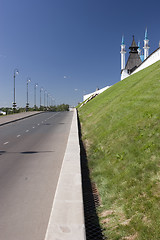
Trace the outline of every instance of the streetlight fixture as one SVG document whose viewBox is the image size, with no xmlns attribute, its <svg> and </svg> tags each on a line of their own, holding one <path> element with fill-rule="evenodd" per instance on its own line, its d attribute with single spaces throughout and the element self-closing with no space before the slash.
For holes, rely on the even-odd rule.
<svg viewBox="0 0 160 240">
<path fill-rule="evenodd" d="M 16 106 L 15 93 L 15 79 L 16 75 L 20 74 L 19 73 L 18 69 L 15 69 L 14 72 L 14 95 L 13 108 L 13 112 L 15 113 Z"/>
<path fill-rule="evenodd" d="M 34 86 L 34 107 L 36 111 L 36 89 L 38 85 L 37 82 Z"/>
<path fill-rule="evenodd" d="M 26 113 L 29 109 L 29 105 L 28 98 L 28 85 L 30 81 L 31 83 L 31 79 L 27 79 L 27 98 L 26 109 Z"/>
</svg>

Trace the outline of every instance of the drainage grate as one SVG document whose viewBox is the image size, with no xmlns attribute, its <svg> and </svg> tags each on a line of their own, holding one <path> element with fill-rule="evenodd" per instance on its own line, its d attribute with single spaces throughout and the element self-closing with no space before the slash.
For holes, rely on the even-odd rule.
<svg viewBox="0 0 160 240">
<path fill-rule="evenodd" d="M 99 223 L 99 221 L 96 210 L 96 207 L 100 206 L 100 201 L 96 187 L 96 185 L 90 181 L 89 172 L 86 154 L 83 143 L 80 136 L 81 157 L 81 161 L 82 181 L 83 196 L 84 208 L 85 225 L 86 233 L 86 240 L 104 240 L 106 239 L 103 234 L 102 231 L 103 231 L 100 226 Z M 79 126 L 79 131 L 80 129 L 80 124 Z"/>
</svg>

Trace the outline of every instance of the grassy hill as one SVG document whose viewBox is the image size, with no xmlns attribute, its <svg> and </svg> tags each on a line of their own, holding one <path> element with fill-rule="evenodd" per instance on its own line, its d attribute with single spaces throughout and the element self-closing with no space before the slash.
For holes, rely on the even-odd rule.
<svg viewBox="0 0 160 240">
<path fill-rule="evenodd" d="M 136 240 L 160 240 L 160 215 L 159 211 L 160 207 L 160 61 L 116 84 L 89 102 L 81 108 L 78 109 L 82 130 L 82 138 L 86 148 L 88 161 L 92 179 L 97 185 L 102 203 L 98 210 L 101 223 L 109 240 L 112 239 L 117 240 L 121 239 Z"/>
</svg>

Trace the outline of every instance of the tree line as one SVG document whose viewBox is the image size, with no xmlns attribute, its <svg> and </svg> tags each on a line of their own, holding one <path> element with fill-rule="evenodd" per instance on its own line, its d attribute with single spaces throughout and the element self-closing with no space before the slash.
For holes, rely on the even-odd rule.
<svg viewBox="0 0 160 240">
<path fill-rule="evenodd" d="M 41 106 L 38 108 L 39 107 L 29 108 L 28 107 L 27 111 L 51 111 L 55 112 L 64 111 L 69 111 L 69 105 L 67 104 L 59 104 L 61 105 L 56 105 L 48 107 Z M 0 110 L 6 113 L 6 115 L 13 114 L 13 109 L 8 107 L 4 107 L 0 108 Z M 24 107 L 15 109 L 15 113 L 17 113 L 26 112 L 26 108 L 22 108 Z"/>
</svg>

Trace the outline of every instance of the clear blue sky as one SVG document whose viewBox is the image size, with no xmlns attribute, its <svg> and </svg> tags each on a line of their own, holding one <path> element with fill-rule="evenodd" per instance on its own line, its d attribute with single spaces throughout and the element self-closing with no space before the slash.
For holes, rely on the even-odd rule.
<svg viewBox="0 0 160 240">
<path fill-rule="evenodd" d="M 67 103 L 71 105 L 75 105 L 82 100 L 83 95 L 94 91 L 97 87 L 102 88 L 108 85 L 112 85 L 120 80 L 120 47 L 122 34 L 124 34 L 126 47 L 127 52 L 132 40 L 132 36 L 134 33 L 136 42 L 141 39 L 141 48 L 143 43 L 145 29 L 147 25 L 150 48 L 150 53 L 157 49 L 160 38 L 160 26 L 159 28 L 160 16 L 159 12 L 160 6 L 160 0 L 145 1 L 111 0 L 0 0 L 0 107 L 5 106 L 11 106 L 13 101 L 13 77 L 14 69 L 18 67 L 19 73 L 16 77 L 16 102 L 19 107 L 26 105 L 26 87 L 27 77 L 31 78 L 31 82 L 29 85 L 29 98 L 30 106 L 34 106 L 34 84 L 38 82 L 37 95 L 37 105 L 39 105 L 39 95 L 41 86 L 55 98 L 56 104 Z"/>
</svg>

